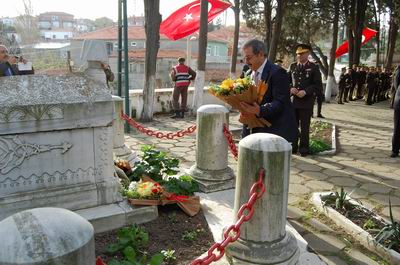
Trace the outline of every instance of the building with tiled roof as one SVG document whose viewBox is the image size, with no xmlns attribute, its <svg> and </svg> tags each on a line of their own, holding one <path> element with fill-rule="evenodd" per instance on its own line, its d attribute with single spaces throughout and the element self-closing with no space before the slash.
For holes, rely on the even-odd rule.
<svg viewBox="0 0 400 265">
<path fill-rule="evenodd" d="M 72 38 L 74 34 L 74 30 L 75 24 L 74 15 L 63 12 L 47 12 L 39 14 L 38 23 L 41 37 L 45 40 L 56 40 L 58 41 L 63 40 L 67 40 Z"/>
<path fill-rule="evenodd" d="M 175 41 L 170 40 L 165 35 L 160 35 L 160 47 L 158 52 L 157 71 L 157 75 L 159 82 L 163 86 L 171 86 L 173 85 L 169 77 L 169 73 L 172 68 L 177 62 L 177 57 L 187 57 L 187 51 L 189 46 L 191 53 L 191 61 L 186 63 L 195 69 L 197 64 L 198 44 L 198 33 L 194 33 L 190 37 Z M 130 87 L 133 89 L 138 88 L 142 88 L 143 84 L 146 38 L 145 30 L 143 26 L 128 26 L 129 63 Z M 78 66 L 82 64 L 79 58 L 80 52 L 80 48 L 85 40 L 101 40 L 105 42 L 107 50 L 109 54 L 109 62 L 113 71 L 116 72 L 117 66 L 118 30 L 118 26 L 111 26 L 91 32 L 84 33 L 74 37 L 71 42 L 71 57 L 74 62 Z M 224 37 L 216 36 L 209 34 L 208 37 L 206 67 L 210 69 L 225 69 L 229 71 L 230 58 L 228 55 L 228 42 Z"/>
</svg>

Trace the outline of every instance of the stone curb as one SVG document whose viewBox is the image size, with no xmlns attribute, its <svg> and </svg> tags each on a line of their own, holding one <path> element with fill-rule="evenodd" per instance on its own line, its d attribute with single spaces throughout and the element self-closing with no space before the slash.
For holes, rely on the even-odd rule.
<svg viewBox="0 0 400 265">
<path fill-rule="evenodd" d="M 332 134 L 331 139 L 332 137 L 332 143 L 331 150 L 327 150 L 322 152 L 317 153 L 316 155 L 332 155 L 336 154 L 337 149 L 336 146 L 336 125 L 332 123 L 331 122 L 332 126 Z M 329 123 L 328 121 L 327 123 Z"/>
<path fill-rule="evenodd" d="M 320 193 L 314 193 L 310 199 L 311 203 L 315 205 L 318 211 L 322 213 L 333 221 L 337 225 L 344 229 L 348 233 L 350 234 L 365 247 L 369 250 L 377 254 L 383 258 L 389 260 L 393 264 L 400 264 L 400 254 L 392 249 L 388 249 L 384 247 L 380 244 L 376 242 L 374 238 L 370 234 L 335 210 L 330 207 L 323 206 L 320 196 L 328 194 L 332 192 L 322 192 Z M 351 203 L 361 205 L 354 200 L 350 199 Z"/>
</svg>

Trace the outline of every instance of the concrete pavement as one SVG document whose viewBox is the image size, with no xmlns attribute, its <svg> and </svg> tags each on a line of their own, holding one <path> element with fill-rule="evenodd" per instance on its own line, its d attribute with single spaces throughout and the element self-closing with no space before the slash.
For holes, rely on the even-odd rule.
<svg viewBox="0 0 400 265">
<path fill-rule="evenodd" d="M 332 191 L 343 187 L 350 192 L 352 197 L 358 199 L 365 205 L 385 217 L 389 215 L 388 198 L 390 194 L 395 218 L 400 220 L 400 158 L 390 158 L 391 146 L 391 136 L 393 128 L 393 110 L 389 109 L 387 101 L 369 106 L 365 105 L 360 100 L 343 105 L 332 103 L 323 105 L 323 114 L 327 121 L 337 124 L 337 154 L 330 156 L 311 156 L 305 157 L 293 156 L 291 170 L 289 204 L 298 207 L 305 205 L 312 192 L 317 191 Z M 195 134 L 174 140 L 151 138 L 133 130 L 130 134 L 125 135 L 126 144 L 137 152 L 142 144 L 154 144 L 158 149 L 166 151 L 172 156 L 178 157 L 181 161 L 181 167 L 188 168 L 195 163 Z M 147 128 L 168 132 L 173 132 L 187 127 L 195 123 L 195 117 L 189 117 L 182 120 L 174 120 L 165 115 L 155 116 L 153 122 L 144 124 Z M 328 253 L 326 262 L 329 264 L 364 264 L 358 262 L 352 263 L 351 254 L 360 256 L 361 252 L 350 247 L 339 248 L 333 257 L 331 252 L 317 251 L 319 253 Z M 230 128 L 239 128 L 238 113 L 231 113 L 230 118 Z M 312 236 L 304 236 L 310 240 L 327 239 L 315 234 L 316 229 L 306 229 Z M 229 155 L 229 166 L 235 170 L 237 169 L 236 161 Z M 296 221 L 304 219 L 301 215 Z M 330 263 L 329 256 L 335 261 Z M 306 228 L 313 227 L 306 224 Z M 325 230 L 321 233 L 330 233 Z"/>
</svg>

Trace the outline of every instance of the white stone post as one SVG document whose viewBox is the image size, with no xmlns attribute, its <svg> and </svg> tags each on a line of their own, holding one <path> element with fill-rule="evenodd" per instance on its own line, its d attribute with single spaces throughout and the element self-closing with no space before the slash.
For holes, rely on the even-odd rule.
<svg viewBox="0 0 400 265">
<path fill-rule="evenodd" d="M 133 165 L 134 162 L 137 161 L 137 156 L 135 152 L 125 145 L 124 130 L 124 122 L 121 117 L 121 113 L 123 112 L 123 99 L 117 96 L 112 96 L 114 104 L 114 109 L 113 132 L 113 152 L 116 157 L 129 161 Z"/>
<path fill-rule="evenodd" d="M 18 265 L 27 264 L 31 265 L 54 264 L 83 265 L 84 264 L 90 265 L 95 264 L 94 231 L 92 225 L 86 220 L 77 214 L 65 209 L 57 208 L 37 208 L 20 212 L 7 218 L 0 222 L 0 265 Z"/>
<path fill-rule="evenodd" d="M 226 139 L 223 132 L 223 124 L 229 124 L 229 111 L 224 107 L 220 105 L 202 105 L 197 111 L 196 153 L 196 164 L 192 166 L 189 172 L 200 184 L 200 189 L 204 192 L 211 192 L 219 190 L 228 189 L 234 187 L 234 172 L 228 165 L 228 147 Z"/>
<path fill-rule="evenodd" d="M 284 139 L 276 135 L 264 133 L 257 133 L 248 136 L 241 140 L 239 144 L 238 175 L 236 181 L 234 212 L 237 213 L 239 209 L 249 198 L 249 191 L 252 185 L 257 181 L 259 169 L 264 167 L 265 171 L 265 176 L 264 183 L 266 187 L 266 191 L 262 197 L 256 202 L 252 219 L 248 222 L 244 223 L 241 228 L 241 234 L 238 241 L 228 245 L 227 256 L 232 264 L 283 264 L 288 265 L 297 263 L 299 255 L 299 250 L 296 239 L 290 232 L 286 230 L 286 223 L 291 152 L 291 145 Z"/>
</svg>

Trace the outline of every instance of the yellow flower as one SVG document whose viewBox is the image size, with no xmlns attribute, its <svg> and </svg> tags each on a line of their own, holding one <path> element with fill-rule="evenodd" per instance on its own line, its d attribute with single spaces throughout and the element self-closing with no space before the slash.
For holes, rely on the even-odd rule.
<svg viewBox="0 0 400 265">
<path fill-rule="evenodd" d="M 154 185 L 152 182 L 142 182 L 138 184 L 136 188 L 137 190 L 137 191 L 141 197 L 147 197 L 152 195 L 152 189 Z"/>
<path fill-rule="evenodd" d="M 222 88 L 233 88 L 234 84 L 235 81 L 231 79 L 227 79 L 223 81 L 221 85 Z"/>
</svg>

